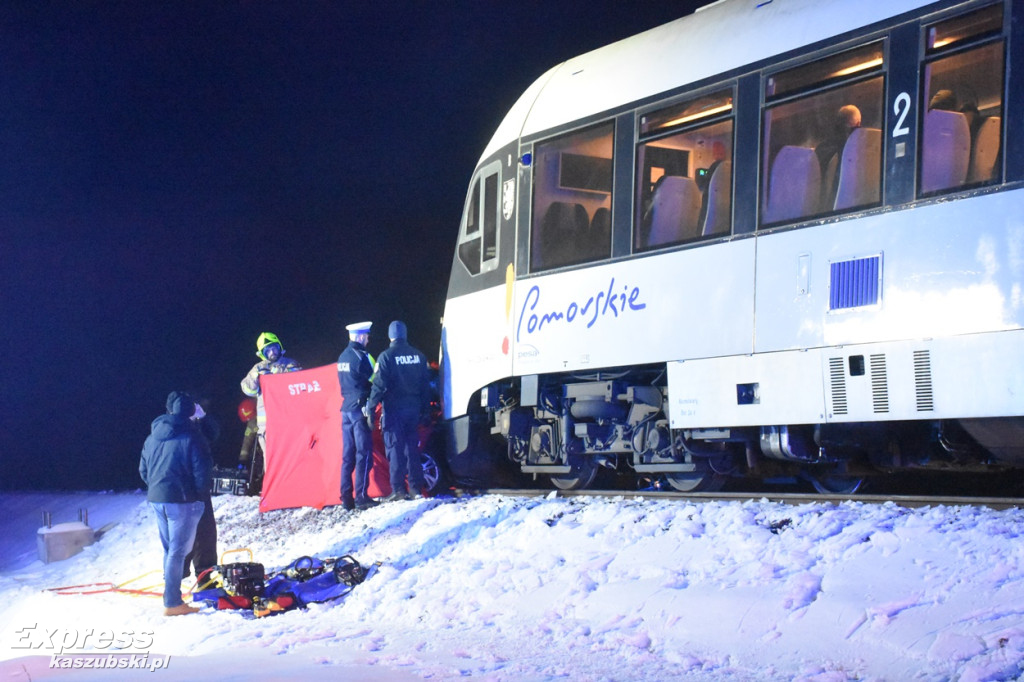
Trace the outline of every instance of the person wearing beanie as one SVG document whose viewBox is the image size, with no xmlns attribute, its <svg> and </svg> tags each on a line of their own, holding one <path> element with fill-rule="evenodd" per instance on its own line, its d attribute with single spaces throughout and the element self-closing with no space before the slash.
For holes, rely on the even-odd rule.
<svg viewBox="0 0 1024 682">
<path fill-rule="evenodd" d="M 164 552 L 163 570 L 164 576 L 163 613 L 168 616 L 184 615 L 197 612 L 198 608 L 183 603 L 181 585 L 185 556 L 193 546 L 197 527 L 204 510 L 204 497 L 211 491 L 213 462 L 206 439 L 191 419 L 196 412 L 195 402 L 189 394 L 175 391 L 168 396 L 165 413 L 152 422 L 150 434 L 143 445 L 139 467 L 140 475 L 147 487 L 147 499 L 156 515 L 160 539 Z"/>
<path fill-rule="evenodd" d="M 424 479 L 418 443 L 418 425 L 425 416 L 429 415 L 430 403 L 430 379 L 428 363 L 424 354 L 408 343 L 406 324 L 396 319 L 389 326 L 390 346 L 379 356 L 369 398 L 363 410 L 364 417 L 371 415 L 378 404 L 383 404 L 381 427 L 390 467 L 390 481 L 392 492 L 385 500 L 410 499 L 410 494 L 424 496 Z"/>
<path fill-rule="evenodd" d="M 405 323 L 399 320 L 395 320 L 390 323 L 389 328 L 389 339 L 392 341 L 398 339 L 407 340 L 407 329 Z"/>
<path fill-rule="evenodd" d="M 366 321 L 347 325 L 349 344 L 339 356 L 337 366 L 339 385 L 343 400 L 341 409 L 342 417 L 342 439 L 341 498 L 343 507 L 347 510 L 368 508 L 377 504 L 366 493 L 372 466 L 372 434 L 370 425 L 361 412 L 368 399 L 375 362 L 366 349 L 373 322 Z"/>
</svg>

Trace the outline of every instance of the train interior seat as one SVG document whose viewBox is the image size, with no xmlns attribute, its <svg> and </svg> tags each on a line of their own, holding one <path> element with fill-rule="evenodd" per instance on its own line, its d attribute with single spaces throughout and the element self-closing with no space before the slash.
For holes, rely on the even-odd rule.
<svg viewBox="0 0 1024 682">
<path fill-rule="evenodd" d="M 820 204 L 821 176 L 821 168 L 814 149 L 809 147 L 793 146 L 782 146 L 772 164 L 767 205 L 764 212 L 764 222 L 771 223 L 793 219 L 816 213 Z"/>
<path fill-rule="evenodd" d="M 984 182 L 992 179 L 996 174 L 996 164 L 999 157 L 1001 130 L 1001 117 L 988 117 L 981 124 L 973 141 L 968 176 L 968 183 Z"/>
<path fill-rule="evenodd" d="M 590 225 L 590 219 L 586 209 L 581 203 L 574 203 L 572 207 L 571 227 L 567 231 L 568 245 L 571 251 L 577 250 L 581 244 L 586 243 L 589 237 Z"/>
<path fill-rule="evenodd" d="M 610 210 L 604 206 L 596 209 L 590 224 L 587 251 L 591 258 L 602 258 L 610 256 L 611 250 L 610 242 L 611 236 L 611 217 Z"/>
<path fill-rule="evenodd" d="M 731 162 L 723 161 L 714 171 L 708 183 L 707 196 L 707 210 L 702 230 L 702 236 L 709 236 L 728 232 L 730 224 L 731 192 Z"/>
<path fill-rule="evenodd" d="M 845 143 L 838 169 L 838 177 L 834 207 L 837 210 L 877 203 L 880 197 L 881 130 L 876 128 L 857 128 L 851 132 Z"/>
<path fill-rule="evenodd" d="M 702 195 L 694 179 L 682 176 L 666 176 L 661 179 L 653 195 L 651 209 L 651 225 L 648 237 L 648 246 L 655 246 L 679 242 L 697 236 L 700 209 L 702 201 Z"/>
<path fill-rule="evenodd" d="M 839 161 L 841 154 L 833 154 L 822 171 L 822 177 L 821 181 L 822 191 L 821 206 L 826 208 L 834 205 L 837 187 L 836 188 L 839 165 Z"/>
<path fill-rule="evenodd" d="M 967 177 L 971 146 L 969 127 L 966 117 L 959 112 L 936 109 L 932 109 L 925 114 L 921 155 L 921 192 L 926 193 L 963 185 Z"/>
<path fill-rule="evenodd" d="M 555 267 L 567 264 L 577 259 L 577 245 L 586 239 L 590 221 L 585 208 L 580 203 L 572 204 L 565 202 L 556 201 L 551 203 L 545 212 L 541 223 L 540 252 L 535 259 L 535 265 L 544 268 Z"/>
</svg>

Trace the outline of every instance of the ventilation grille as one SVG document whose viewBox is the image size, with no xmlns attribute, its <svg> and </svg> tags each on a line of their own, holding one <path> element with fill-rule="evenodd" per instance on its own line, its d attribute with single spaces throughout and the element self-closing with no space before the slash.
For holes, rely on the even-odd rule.
<svg viewBox="0 0 1024 682">
<path fill-rule="evenodd" d="M 878 304 L 880 297 L 880 264 L 881 256 L 877 255 L 871 257 L 830 263 L 830 310 L 839 310 Z"/>
<path fill-rule="evenodd" d="M 876 354 L 869 357 L 870 365 L 871 382 L 873 409 L 875 413 L 889 413 L 889 401 L 886 359 L 884 354 Z"/>
<path fill-rule="evenodd" d="M 931 366 L 930 361 L 930 351 L 926 350 L 913 352 L 916 399 L 916 406 L 918 411 L 933 411 L 934 407 Z"/>
<path fill-rule="evenodd" d="M 832 411 L 834 415 L 846 415 L 848 412 L 847 393 L 845 378 L 845 363 L 842 357 L 829 358 L 829 363 L 831 382 Z"/>
</svg>

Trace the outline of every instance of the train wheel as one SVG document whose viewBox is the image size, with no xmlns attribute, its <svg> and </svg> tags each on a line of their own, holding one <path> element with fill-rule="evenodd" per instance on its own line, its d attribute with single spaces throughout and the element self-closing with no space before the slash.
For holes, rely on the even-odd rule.
<svg viewBox="0 0 1024 682">
<path fill-rule="evenodd" d="M 808 475 L 808 478 L 816 491 L 822 494 L 847 495 L 855 493 L 863 483 L 863 479 L 848 476 L 834 475 L 828 475 L 818 476 Z"/>
<path fill-rule="evenodd" d="M 723 486 L 727 477 L 710 471 L 687 472 L 669 473 L 665 475 L 667 483 L 675 490 L 681 492 L 714 492 L 720 490 Z"/>
<path fill-rule="evenodd" d="M 563 490 L 575 490 L 587 488 L 593 481 L 596 476 L 598 469 L 597 461 L 591 457 L 581 457 L 574 460 L 571 465 L 571 473 L 560 475 L 550 477 L 553 485 L 557 488 Z"/>
</svg>

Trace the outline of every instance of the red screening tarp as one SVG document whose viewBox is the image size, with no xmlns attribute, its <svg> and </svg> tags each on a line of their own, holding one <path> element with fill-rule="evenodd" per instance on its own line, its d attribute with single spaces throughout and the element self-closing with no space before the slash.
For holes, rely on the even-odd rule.
<svg viewBox="0 0 1024 682">
<path fill-rule="evenodd" d="M 284 508 L 307 507 L 319 508 L 340 504 L 340 478 L 342 443 L 340 407 L 342 403 L 335 364 L 295 372 L 261 376 L 260 381 L 267 417 L 265 471 L 259 508 L 261 512 Z M 368 492 L 372 498 L 389 494 L 388 464 L 383 452 L 379 432 L 374 432 L 374 460 Z"/>
</svg>

